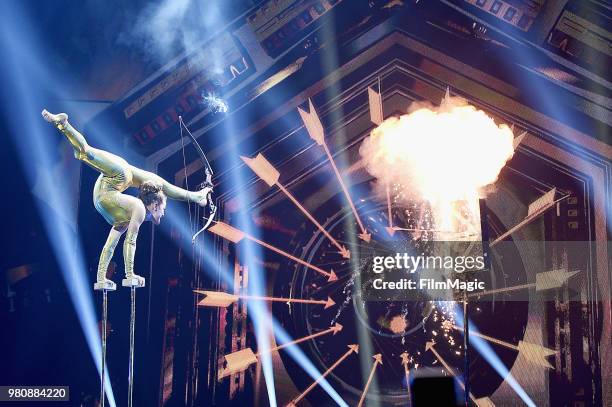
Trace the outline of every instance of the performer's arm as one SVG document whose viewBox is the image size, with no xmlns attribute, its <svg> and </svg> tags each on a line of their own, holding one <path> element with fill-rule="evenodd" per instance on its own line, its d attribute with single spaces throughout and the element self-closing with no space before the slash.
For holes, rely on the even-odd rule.
<svg viewBox="0 0 612 407">
<path fill-rule="evenodd" d="M 133 177 L 136 187 L 146 181 L 153 182 L 161 186 L 164 193 L 170 199 L 193 202 L 197 203 L 203 206 L 206 205 L 206 201 L 208 194 L 213 190 L 209 187 L 206 187 L 199 191 L 190 191 L 176 186 L 168 182 L 158 175 L 132 166 Z"/>
</svg>

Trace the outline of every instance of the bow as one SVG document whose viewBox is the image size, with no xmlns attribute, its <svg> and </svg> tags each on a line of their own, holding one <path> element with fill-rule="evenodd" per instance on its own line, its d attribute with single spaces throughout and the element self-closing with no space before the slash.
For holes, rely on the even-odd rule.
<svg viewBox="0 0 612 407">
<path fill-rule="evenodd" d="M 183 136 L 183 129 L 184 127 L 204 165 L 205 171 L 205 180 L 203 185 L 212 187 L 212 181 L 213 171 L 208 160 L 207 159 L 204 152 L 196 139 L 185 124 L 181 116 L 179 116 L 179 123 L 181 135 L 181 140 Z M 192 242 L 194 242 L 198 235 L 205 231 L 211 224 L 216 214 L 217 208 L 212 199 L 212 188 L 210 193 L 206 197 L 210 210 L 208 216 L 203 216 L 205 223 L 203 227 L 192 237 Z"/>
</svg>

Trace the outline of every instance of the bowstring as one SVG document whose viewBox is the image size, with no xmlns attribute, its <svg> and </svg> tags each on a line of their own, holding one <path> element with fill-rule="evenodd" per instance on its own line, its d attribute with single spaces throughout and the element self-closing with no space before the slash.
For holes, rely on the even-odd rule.
<svg viewBox="0 0 612 407">
<path fill-rule="evenodd" d="M 183 131 L 183 127 L 184 123 L 183 123 L 182 116 L 179 121 L 180 134 L 182 150 L 182 155 L 184 167 L 184 171 L 185 187 L 189 191 L 188 177 L 186 167 L 186 161 L 185 148 Z M 187 199 L 189 217 L 190 231 L 193 236 L 195 228 L 192 218 L 191 207 L 191 202 Z"/>
</svg>

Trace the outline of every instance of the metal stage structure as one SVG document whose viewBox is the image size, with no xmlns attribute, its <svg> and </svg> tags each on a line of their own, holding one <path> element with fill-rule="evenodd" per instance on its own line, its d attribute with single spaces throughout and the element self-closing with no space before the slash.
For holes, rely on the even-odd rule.
<svg viewBox="0 0 612 407">
<path fill-rule="evenodd" d="M 508 405 L 519 399 L 516 393 L 471 345 L 483 339 L 494 348 L 500 360 L 536 405 L 612 405 L 611 354 L 609 242 L 611 164 L 612 146 L 602 138 L 609 126 L 609 83 L 595 67 L 589 72 L 581 56 L 571 60 L 554 44 L 579 42 L 562 29 L 575 16 L 570 2 L 560 9 L 541 1 L 503 1 L 498 15 L 479 6 L 481 1 L 360 2 L 347 13 L 348 1 L 265 1 L 231 23 L 198 52 L 170 63 L 91 122 L 91 128 L 114 122 L 123 140 L 141 154 L 149 169 L 180 186 L 201 184 L 203 165 L 195 150 L 180 148 L 179 117 L 189 126 L 215 169 L 217 220 L 233 226 L 241 212 L 259 235 L 207 231 L 192 246 L 191 237 L 202 225 L 200 213 L 184 212 L 193 225 L 141 230 L 137 264 L 147 283 L 138 314 L 132 289 L 132 325 L 139 319 L 135 333 L 140 353 L 130 355 L 130 373 L 139 372 L 128 388 L 159 388 L 159 392 L 134 393 L 136 406 L 267 405 L 266 387 L 258 356 L 242 369 L 228 369 L 228 355 L 257 348 L 247 300 L 239 300 L 252 277 L 240 239 L 246 239 L 262 247 L 261 257 L 254 260 L 265 273 L 266 297 L 317 299 L 321 304 L 269 302 L 273 315 L 293 339 L 308 338 L 299 347 L 350 406 L 364 399 L 394 406 L 409 400 L 405 383 L 411 356 L 423 366 L 448 366 L 447 372 L 459 376 L 468 370 L 466 397 L 478 405 Z M 378 199 L 360 159 L 359 146 L 380 119 L 403 113 L 414 100 L 437 104 L 448 89 L 522 135 L 512 159 L 507 163 L 486 203 L 490 245 L 510 242 L 512 252 L 525 256 L 519 241 L 584 242 L 584 256 L 572 256 L 572 249 L 542 244 L 536 248 L 547 260 L 540 271 L 523 265 L 516 279 L 507 279 L 500 271 L 497 288 L 527 296 L 494 303 L 469 298 L 464 311 L 480 332 L 470 334 L 470 364 L 439 339 L 433 340 L 431 321 L 442 316 L 442 308 L 421 304 L 406 312 L 416 316 L 399 336 L 385 331 L 385 310 L 370 308 L 361 316 L 350 294 L 351 262 L 339 254 L 335 243 L 353 250 L 408 235 L 407 208 Z M 331 406 L 331 399 L 283 349 L 271 353 L 278 402 Z M 226 306 L 201 307 L 202 296 L 193 290 L 221 291 L 235 296 Z M 217 114 L 199 101 L 207 92 L 224 97 L 230 109 Z M 208 68 L 211 46 L 221 50 L 223 74 L 211 75 Z M 315 113 L 326 136 L 323 144 L 314 140 L 305 121 Z M 259 153 L 277 173 L 273 181 L 252 170 Z M 563 284 L 543 286 L 543 270 L 562 270 Z M 352 348 L 361 329 L 375 337 L 369 347 Z M 80 218 L 93 219 L 91 205 L 81 205 Z M 463 342 L 463 335 L 451 325 L 448 331 L 457 343 Z M 512 24 L 512 35 L 499 30 L 499 24 Z M 236 180 L 245 169 L 250 177 L 238 186 Z M 371 371 L 379 386 L 365 385 Z M 559 79 L 561 71 L 574 76 L 570 82 Z M 339 323 L 343 328 L 313 337 Z M 308 211 L 328 236 L 303 214 Z M 345 202 L 348 195 L 360 220 Z M 252 198 L 248 203 L 237 198 L 241 193 Z M 371 242 L 356 235 L 370 232 Z M 336 305 L 322 307 L 329 297 Z M 500 262 L 501 270 L 516 265 Z"/>
</svg>

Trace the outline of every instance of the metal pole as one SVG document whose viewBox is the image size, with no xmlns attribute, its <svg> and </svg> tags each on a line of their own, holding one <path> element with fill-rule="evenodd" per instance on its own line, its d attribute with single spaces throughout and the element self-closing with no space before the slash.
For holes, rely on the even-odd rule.
<svg viewBox="0 0 612 407">
<path fill-rule="evenodd" d="M 468 302 L 467 291 L 464 291 L 463 312 L 464 339 L 464 359 L 465 363 L 464 374 L 464 380 L 465 392 L 464 396 L 465 402 L 465 406 L 469 407 L 470 400 L 469 379 L 469 338 L 468 315 Z"/>
<path fill-rule="evenodd" d="M 103 407 L 105 406 L 105 365 L 107 341 L 107 309 L 108 303 L 107 290 L 102 290 L 103 299 L 102 308 L 102 348 L 101 371 L 101 383 L 100 406 Z"/>
<path fill-rule="evenodd" d="M 132 407 L 133 399 L 133 390 L 134 368 L 134 350 L 135 328 L 135 304 L 136 296 L 135 298 L 136 287 L 132 285 L 131 290 L 131 305 L 130 328 L 130 341 L 129 364 L 128 391 L 128 407 Z"/>
</svg>

